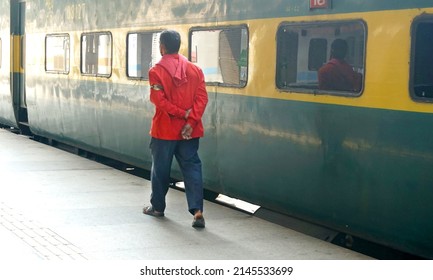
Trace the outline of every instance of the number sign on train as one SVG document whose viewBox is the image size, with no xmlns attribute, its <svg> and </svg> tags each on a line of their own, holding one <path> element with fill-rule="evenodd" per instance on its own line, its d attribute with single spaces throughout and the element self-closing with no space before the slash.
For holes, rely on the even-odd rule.
<svg viewBox="0 0 433 280">
<path fill-rule="evenodd" d="M 310 0 L 310 9 L 320 9 L 329 8 L 331 0 Z"/>
</svg>

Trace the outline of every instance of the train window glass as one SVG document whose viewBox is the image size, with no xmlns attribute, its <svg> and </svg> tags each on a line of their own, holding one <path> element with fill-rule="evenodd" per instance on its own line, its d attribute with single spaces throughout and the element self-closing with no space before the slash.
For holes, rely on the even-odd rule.
<svg viewBox="0 0 433 280">
<path fill-rule="evenodd" d="M 363 86 L 364 60 L 366 28 L 363 22 L 357 21 L 345 21 L 343 22 L 299 23 L 286 23 L 280 25 L 277 35 L 277 55 L 276 84 L 279 89 L 287 91 L 294 91 L 310 93 L 318 93 L 342 95 L 360 95 Z M 331 49 L 340 51 L 333 51 L 331 59 Z"/>
<path fill-rule="evenodd" d="M 194 63 L 202 68 L 207 83 L 216 84 L 227 86 L 242 87 L 246 85 L 247 80 L 248 66 L 247 62 L 248 58 L 248 32 L 246 26 L 231 27 L 214 29 L 208 29 L 192 30 L 190 34 L 190 60 Z"/>
<path fill-rule="evenodd" d="M 2 40 L 0 37 L 0 69 L 2 66 Z"/>
<path fill-rule="evenodd" d="M 145 79 L 146 81 L 148 78 L 148 72 L 150 68 L 158 62 L 161 57 L 159 46 L 159 42 L 160 32 L 141 32 L 139 33 L 129 33 L 127 36 L 127 76 L 131 78 Z"/>
<path fill-rule="evenodd" d="M 414 38 L 412 49 L 411 82 L 411 93 L 413 98 L 422 101 L 433 102 L 433 23 L 433 18 L 428 21 L 424 20 L 415 22 L 413 32 L 414 36 L 411 37 Z"/>
<path fill-rule="evenodd" d="M 45 39 L 45 70 L 50 73 L 59 73 L 68 74 L 70 67 L 70 36 L 67 34 L 54 34 L 50 35 L 47 35 Z"/>
<path fill-rule="evenodd" d="M 326 61 L 327 57 L 327 40 L 322 38 L 314 38 L 310 40 L 309 49 L 308 70 L 311 71 L 317 71 Z"/>
<path fill-rule="evenodd" d="M 81 70 L 82 74 L 86 75 L 99 76 L 109 77 L 111 75 L 112 65 L 112 37 L 111 33 L 105 32 L 98 33 L 88 33 L 82 34 L 81 39 Z"/>
</svg>

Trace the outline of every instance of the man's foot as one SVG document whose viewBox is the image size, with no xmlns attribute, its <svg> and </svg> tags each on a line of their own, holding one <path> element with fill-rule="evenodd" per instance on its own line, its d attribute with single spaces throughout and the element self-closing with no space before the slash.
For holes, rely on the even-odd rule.
<svg viewBox="0 0 433 280">
<path fill-rule="evenodd" d="M 205 226 L 205 220 L 201 211 L 198 210 L 194 215 L 193 221 L 192 223 L 192 227 L 199 228 L 204 228 Z"/>
<path fill-rule="evenodd" d="M 147 206 L 143 208 L 143 214 L 144 214 L 156 217 L 162 217 L 164 216 L 164 212 L 161 212 L 154 210 L 153 206 Z"/>
</svg>

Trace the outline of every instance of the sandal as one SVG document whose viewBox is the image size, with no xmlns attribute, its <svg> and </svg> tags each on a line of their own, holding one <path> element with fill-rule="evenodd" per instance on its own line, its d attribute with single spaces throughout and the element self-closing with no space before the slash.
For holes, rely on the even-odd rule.
<svg viewBox="0 0 433 280">
<path fill-rule="evenodd" d="M 162 217 L 164 216 L 164 212 L 161 212 L 154 210 L 153 206 L 147 206 L 143 208 L 143 214 L 144 214 L 156 217 Z"/>
<path fill-rule="evenodd" d="M 195 216 L 194 217 L 192 224 L 192 227 L 197 228 L 205 228 L 205 221 L 204 217 L 200 214 Z"/>
</svg>

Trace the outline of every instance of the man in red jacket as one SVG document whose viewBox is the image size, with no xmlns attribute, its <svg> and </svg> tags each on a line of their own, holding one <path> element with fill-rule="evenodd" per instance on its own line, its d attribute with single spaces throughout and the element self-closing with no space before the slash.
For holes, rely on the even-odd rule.
<svg viewBox="0 0 433 280">
<path fill-rule="evenodd" d="M 356 73 L 351 66 L 344 60 L 348 50 L 348 46 L 346 41 L 342 39 L 335 39 L 331 45 L 331 57 L 330 61 L 319 69 L 318 73 L 319 89 L 328 90 L 346 91 L 350 91 L 359 92 L 361 89 L 362 78 L 360 73 Z"/>
<path fill-rule="evenodd" d="M 143 213 L 152 216 L 163 217 L 166 206 L 165 197 L 168 191 L 172 161 L 174 156 L 179 164 L 184 178 L 185 188 L 189 212 L 194 216 L 192 227 L 205 227 L 205 221 L 203 217 L 203 188 L 201 162 L 198 154 L 199 138 L 204 136 L 204 130 L 201 118 L 205 110 L 208 100 L 203 73 L 201 69 L 190 62 L 183 56 L 178 54 L 181 41 L 180 34 L 172 29 L 161 32 L 160 39 L 160 50 L 162 57 L 160 61 L 149 70 L 150 98 L 156 109 L 152 122 L 150 134 L 152 136 L 150 146 L 152 157 L 151 182 L 152 187 L 151 204 L 143 209 Z"/>
</svg>

